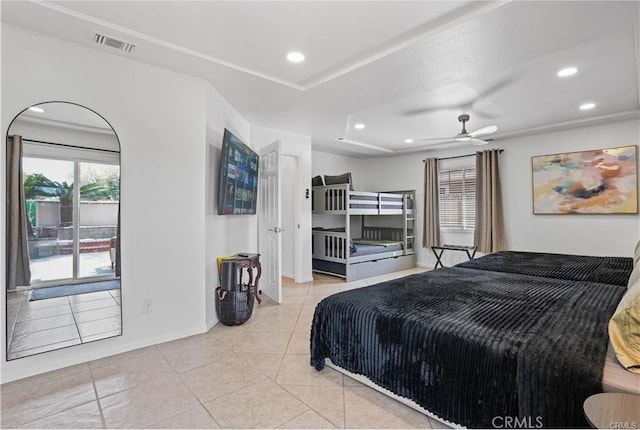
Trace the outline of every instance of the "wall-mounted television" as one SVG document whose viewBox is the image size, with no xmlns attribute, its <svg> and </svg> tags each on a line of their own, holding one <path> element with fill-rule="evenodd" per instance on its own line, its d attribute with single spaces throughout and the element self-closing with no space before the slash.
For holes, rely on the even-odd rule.
<svg viewBox="0 0 640 430">
<path fill-rule="evenodd" d="M 255 214 L 257 202 L 258 170 L 259 156 L 232 133 L 225 128 L 223 137 L 218 194 L 218 214 Z"/>
</svg>

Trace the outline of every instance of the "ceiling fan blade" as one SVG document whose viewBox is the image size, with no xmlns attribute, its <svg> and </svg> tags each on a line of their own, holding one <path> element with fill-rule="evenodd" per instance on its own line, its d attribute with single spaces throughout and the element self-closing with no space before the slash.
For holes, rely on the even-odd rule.
<svg viewBox="0 0 640 430">
<path fill-rule="evenodd" d="M 458 110 L 465 112 L 474 109 L 474 105 L 482 98 L 486 98 L 499 91 L 513 82 L 513 77 L 509 77 L 501 80 L 488 87 L 471 99 L 461 103 L 444 105 L 411 110 L 403 112 L 403 116 L 412 116 L 419 115 L 446 110 Z M 482 116 L 489 118 L 494 118 L 497 116 L 490 113 L 478 112 Z"/>
<path fill-rule="evenodd" d="M 455 137 L 447 137 L 445 138 L 427 138 L 419 139 L 421 138 L 415 139 L 413 140 L 416 142 L 441 142 L 454 141 L 455 139 Z"/>
<path fill-rule="evenodd" d="M 470 133 L 469 134 L 470 137 L 474 137 L 478 136 L 491 134 L 496 132 L 498 128 L 497 126 L 493 125 L 492 125 L 480 129 Z"/>
<path fill-rule="evenodd" d="M 480 139 L 472 138 L 471 137 L 470 142 L 471 144 L 475 146 L 480 146 L 488 144 L 488 141 Z"/>
</svg>

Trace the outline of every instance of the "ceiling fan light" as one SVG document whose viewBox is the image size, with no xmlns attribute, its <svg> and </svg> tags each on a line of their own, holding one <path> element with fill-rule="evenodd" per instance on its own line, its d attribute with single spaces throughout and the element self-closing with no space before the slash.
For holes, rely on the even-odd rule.
<svg viewBox="0 0 640 430">
<path fill-rule="evenodd" d="M 463 142 L 467 142 L 471 140 L 472 140 L 472 138 L 467 136 L 465 137 L 459 137 L 455 138 L 456 141 Z"/>
</svg>

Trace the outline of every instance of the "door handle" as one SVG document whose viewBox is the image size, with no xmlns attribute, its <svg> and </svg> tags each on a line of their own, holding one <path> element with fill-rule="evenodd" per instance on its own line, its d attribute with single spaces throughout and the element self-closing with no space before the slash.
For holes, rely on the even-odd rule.
<svg viewBox="0 0 640 430">
<path fill-rule="evenodd" d="M 275 227 L 271 229 L 267 229 L 270 231 L 272 231 L 276 233 L 280 233 L 284 231 L 285 230 L 279 227 Z"/>
</svg>

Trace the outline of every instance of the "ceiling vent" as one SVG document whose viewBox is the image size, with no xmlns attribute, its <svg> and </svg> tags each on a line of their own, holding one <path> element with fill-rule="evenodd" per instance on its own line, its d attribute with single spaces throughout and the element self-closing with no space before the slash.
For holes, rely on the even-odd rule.
<svg viewBox="0 0 640 430">
<path fill-rule="evenodd" d="M 131 53 L 135 48 L 134 44 L 115 39 L 107 36 L 96 33 L 94 37 L 94 42 L 100 45 L 108 46 L 119 50 L 127 53 Z"/>
</svg>

